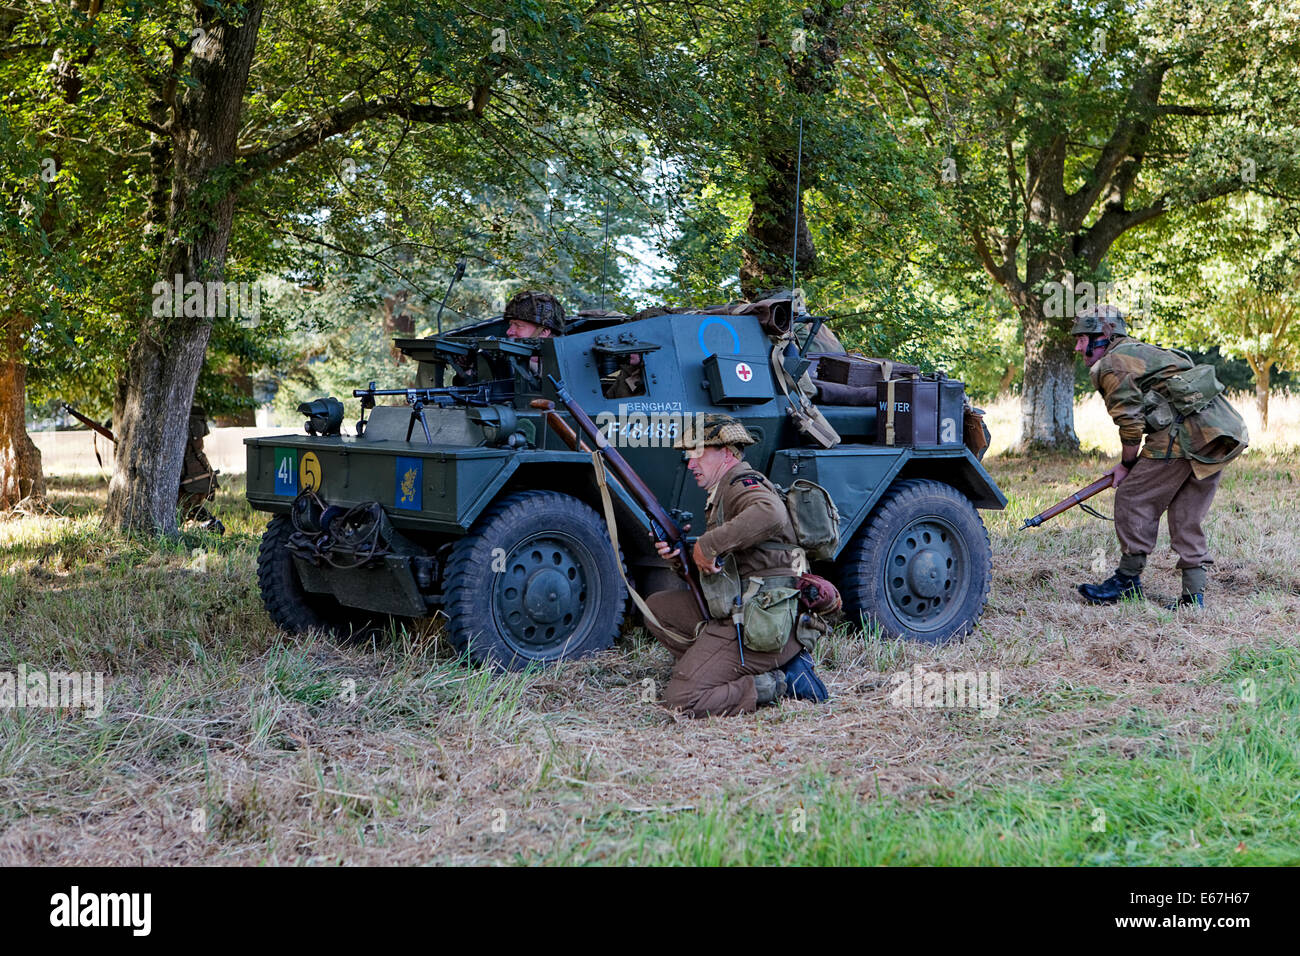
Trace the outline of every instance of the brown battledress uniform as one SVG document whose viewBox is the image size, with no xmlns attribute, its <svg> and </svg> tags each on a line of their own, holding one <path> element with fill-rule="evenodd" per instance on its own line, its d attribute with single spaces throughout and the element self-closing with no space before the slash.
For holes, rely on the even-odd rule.
<svg viewBox="0 0 1300 956">
<path fill-rule="evenodd" d="M 189 420 L 189 438 L 184 452 L 182 474 L 178 497 L 182 520 L 203 520 L 211 517 L 205 506 L 205 502 L 212 500 L 219 486 L 214 469 L 204 451 L 204 436 L 210 432 L 202 412 L 194 411 Z"/>
<path fill-rule="evenodd" d="M 1203 525 L 1218 487 L 1223 467 L 1244 449 L 1249 437 L 1241 418 L 1221 394 L 1203 411 L 1163 427 L 1154 427 L 1149 420 L 1152 386 L 1170 376 L 1194 367 L 1186 356 L 1117 334 L 1106 354 L 1089 372 L 1119 430 L 1123 445 L 1143 445 L 1137 462 L 1115 492 L 1115 529 L 1121 548 L 1120 572 L 1133 578 L 1139 575 L 1156 544 L 1160 517 L 1167 512 L 1171 543 L 1180 558 L 1176 566 L 1183 571 L 1183 594 L 1203 593 L 1207 577 L 1203 566 L 1211 561 Z"/>
<path fill-rule="evenodd" d="M 777 652 L 762 653 L 745 648 L 742 666 L 735 628 L 730 617 L 702 620 L 693 596 L 686 590 L 671 590 L 653 593 L 646 601 L 666 630 L 648 626 L 652 633 L 677 659 L 664 695 L 666 704 L 697 717 L 712 715 L 731 716 L 755 711 L 757 703 L 753 676 L 788 664 L 803 648 L 793 637 Z M 784 502 L 764 476 L 742 460 L 726 472 L 710 492 L 706 509 L 706 532 L 698 540 L 706 561 L 731 553 L 735 558 L 741 580 L 746 586 L 751 577 L 793 577 L 792 552 L 758 547 L 763 542 L 788 542 L 793 550 L 796 540 Z"/>
</svg>

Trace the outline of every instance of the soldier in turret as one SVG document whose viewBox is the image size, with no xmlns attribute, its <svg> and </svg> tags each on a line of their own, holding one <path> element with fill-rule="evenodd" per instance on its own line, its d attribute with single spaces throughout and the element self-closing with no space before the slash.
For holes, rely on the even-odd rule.
<svg viewBox="0 0 1300 956">
<path fill-rule="evenodd" d="M 528 290 L 515 294 L 505 306 L 504 316 L 508 323 L 506 334 L 508 338 L 546 338 L 555 335 L 563 335 L 565 331 L 566 314 L 563 306 L 555 296 L 549 293 Z"/>
</svg>

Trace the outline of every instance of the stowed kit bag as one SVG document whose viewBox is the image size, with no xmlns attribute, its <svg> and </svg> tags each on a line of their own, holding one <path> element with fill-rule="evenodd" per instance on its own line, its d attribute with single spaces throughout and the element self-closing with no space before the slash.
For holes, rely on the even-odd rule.
<svg viewBox="0 0 1300 956">
<path fill-rule="evenodd" d="M 964 442 L 967 447 L 976 458 L 981 460 L 991 441 L 991 434 L 985 421 L 983 410 L 967 405 L 963 411 L 963 428 Z"/>
<path fill-rule="evenodd" d="M 820 358 L 817 367 L 817 378 L 822 381 L 857 388 L 875 386 L 894 378 L 906 378 L 919 374 L 920 370 L 917 366 L 893 362 L 886 359 L 865 357 L 857 354 L 850 353 L 843 355 L 827 355 Z"/>
<path fill-rule="evenodd" d="M 821 486 L 807 479 L 796 479 L 788 490 L 778 489 L 785 501 L 789 517 L 796 536 L 797 545 L 812 559 L 829 560 L 834 557 L 839 538 L 840 515 L 830 494 Z"/>
<path fill-rule="evenodd" d="M 1195 366 L 1188 371 L 1176 373 L 1163 381 L 1163 390 L 1175 412 L 1180 415 L 1186 416 L 1198 413 L 1210 405 L 1216 397 L 1224 391 L 1224 386 L 1219 382 L 1213 366 L 1205 364 Z"/>
</svg>

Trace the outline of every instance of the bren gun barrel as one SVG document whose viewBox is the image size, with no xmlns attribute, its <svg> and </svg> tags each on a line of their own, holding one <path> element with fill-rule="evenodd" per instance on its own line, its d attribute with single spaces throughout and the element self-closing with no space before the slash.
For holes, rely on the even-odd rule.
<svg viewBox="0 0 1300 956">
<path fill-rule="evenodd" d="M 354 389 L 353 396 L 362 400 L 363 418 L 359 423 L 358 434 L 364 433 L 364 411 L 375 408 L 375 397 L 403 396 L 411 409 L 406 438 L 409 443 L 415 422 L 420 422 L 428 445 L 434 444 L 423 412 L 426 405 L 433 404 L 443 408 L 458 405 L 486 406 L 501 398 L 503 388 L 508 390 L 512 385 L 511 380 L 500 380 L 469 386 L 457 386 L 424 388 L 378 389 L 372 381 L 367 389 Z"/>
</svg>

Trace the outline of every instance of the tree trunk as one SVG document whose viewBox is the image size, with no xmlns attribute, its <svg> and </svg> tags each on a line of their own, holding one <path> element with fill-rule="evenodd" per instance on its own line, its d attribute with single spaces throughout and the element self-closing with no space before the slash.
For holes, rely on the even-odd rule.
<svg viewBox="0 0 1300 956">
<path fill-rule="evenodd" d="M 1008 393 L 1012 386 L 1019 369 L 1014 363 L 1008 363 L 1005 369 L 997 390 L 997 395 L 1000 396 Z"/>
<path fill-rule="evenodd" d="M 1072 340 L 1058 328 L 1058 323 L 1046 317 L 1039 302 L 1031 300 L 1020 306 L 1024 326 L 1025 358 L 1021 400 L 1021 431 L 1016 447 L 1021 452 L 1047 448 L 1077 451 L 1080 445 L 1073 424 L 1075 365 Z"/>
<path fill-rule="evenodd" d="M 796 171 L 796 156 L 792 153 L 776 153 L 766 158 L 769 175 L 761 186 L 751 192 L 752 211 L 747 223 L 748 242 L 744 248 L 740 276 L 742 293 L 748 300 L 763 292 L 783 287 L 791 280 L 792 256 L 795 246 Z M 798 221 L 798 270 L 805 276 L 816 274 L 816 251 L 800 201 Z"/>
<path fill-rule="evenodd" d="M 246 85 L 262 17 L 262 0 L 252 0 L 244 8 L 242 21 L 233 25 L 212 7 L 197 8 L 206 39 L 195 52 L 193 74 L 198 86 L 187 91 L 174 118 L 170 192 L 159 279 L 170 284 L 178 274 L 184 283 L 221 282 L 234 213 L 236 193 L 223 176 L 233 162 Z M 213 316 L 159 316 L 147 311 L 139 334 L 127 357 L 118 426 L 117 469 L 110 486 L 106 520 L 122 530 L 174 533 L 177 525 L 177 498 L 190 409 L 210 334 Z"/>
<path fill-rule="evenodd" d="M 26 366 L 23 360 L 23 341 L 27 323 L 20 316 L 11 314 L 4 323 L 0 357 L 0 508 L 12 508 L 25 499 L 42 500 L 46 493 L 40 452 L 25 429 L 25 388 Z"/>
<path fill-rule="evenodd" d="M 1268 431 L 1268 413 L 1271 388 L 1271 362 L 1265 361 L 1259 364 L 1251 360 L 1250 364 L 1255 375 L 1256 406 L 1261 419 L 1261 426 L 1264 431 Z"/>
</svg>

